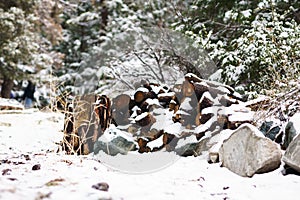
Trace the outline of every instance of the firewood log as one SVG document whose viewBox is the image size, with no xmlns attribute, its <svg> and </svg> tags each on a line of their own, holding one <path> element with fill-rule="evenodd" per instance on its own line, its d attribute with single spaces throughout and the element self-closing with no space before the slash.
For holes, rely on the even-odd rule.
<svg viewBox="0 0 300 200">
<path fill-rule="evenodd" d="M 213 81 L 209 81 L 209 80 L 202 79 L 193 74 L 190 73 L 185 75 L 185 79 L 192 83 L 201 82 L 205 82 L 209 87 L 210 88 L 216 88 L 221 87 L 226 88 L 229 92 L 229 93 L 233 94 L 234 93 L 234 89 L 231 87 L 227 85 Z"/>
<path fill-rule="evenodd" d="M 174 134 L 164 133 L 163 136 L 163 144 L 166 144 L 164 145 L 171 143 L 169 142 L 173 142 L 172 141 L 175 137 L 175 135 Z"/>
<path fill-rule="evenodd" d="M 129 110 L 131 109 L 132 103 L 130 96 L 125 94 L 120 94 L 122 95 L 119 95 L 113 99 L 112 108 L 113 109 L 120 111 Z"/>
<path fill-rule="evenodd" d="M 172 116 L 172 120 L 175 124 L 177 122 L 181 122 L 181 114 L 178 114 L 177 111 L 173 117 Z"/>
<path fill-rule="evenodd" d="M 138 130 L 140 127 L 138 126 L 134 123 L 132 124 L 130 124 L 126 131 L 134 136 L 137 134 Z"/>
<path fill-rule="evenodd" d="M 152 135 L 154 140 L 159 138 L 160 137 L 164 134 L 164 131 L 162 130 L 158 130 L 160 131 L 154 130 L 154 132 L 152 128 L 151 132 L 152 130 Z"/>
<path fill-rule="evenodd" d="M 230 97 L 222 96 L 219 100 L 219 101 L 221 104 L 222 105 L 226 107 L 228 107 L 232 105 L 233 104 L 238 104 L 238 101 L 235 99 L 231 99 Z"/>
<path fill-rule="evenodd" d="M 92 140 L 94 144 L 98 139 L 104 132 L 107 129 L 111 123 L 111 102 L 110 100 L 107 96 L 103 95 L 101 96 L 97 96 L 97 99 L 95 103 L 94 102 L 94 107 L 95 119 L 96 123 L 94 126 L 94 132 Z"/>
<path fill-rule="evenodd" d="M 162 136 L 164 132 L 163 130 L 159 130 L 159 131 L 155 129 L 150 129 L 151 127 L 150 125 L 148 129 L 144 129 L 144 127 L 142 127 L 141 132 L 141 136 L 143 136 L 143 137 L 148 139 L 149 142 L 155 140 L 161 136 Z"/>
<path fill-rule="evenodd" d="M 198 112 L 195 118 L 195 125 L 198 126 L 202 124 L 200 120 L 201 118 L 201 112 Z"/>
<path fill-rule="evenodd" d="M 192 83 L 191 83 L 187 80 L 186 79 L 183 83 L 182 88 L 182 95 L 185 97 L 189 97 L 195 94 L 194 87 Z"/>
<path fill-rule="evenodd" d="M 143 102 L 146 98 L 147 97 L 146 94 L 148 92 L 140 91 L 136 91 L 134 95 L 134 100 L 136 103 L 138 105 Z"/>
<path fill-rule="evenodd" d="M 121 125 L 128 125 L 130 122 L 129 117 L 130 119 L 130 115 L 129 110 L 128 110 L 124 112 L 116 111 L 117 110 L 112 110 L 112 114 L 111 112 L 112 118 L 112 123 L 116 125 L 116 126 Z"/>
<path fill-rule="evenodd" d="M 154 99 L 157 98 L 157 93 L 156 95 L 154 91 L 150 91 L 146 93 L 146 98 Z"/>
<path fill-rule="evenodd" d="M 149 141 L 145 138 L 139 137 L 137 140 L 137 141 L 139 148 L 141 148 L 146 147 L 146 146 L 148 142 Z"/>
<path fill-rule="evenodd" d="M 68 145 L 72 148 L 72 152 L 75 152 L 79 154 L 87 154 L 93 151 L 93 136 L 98 127 L 94 111 L 94 103 L 96 99 L 96 95 L 85 95 L 76 97 L 73 104 L 74 106 L 74 129 L 69 139 L 71 144 L 66 144 Z"/>
<path fill-rule="evenodd" d="M 178 122 L 179 121 L 183 126 L 190 127 L 194 126 L 196 122 L 195 120 L 198 113 L 199 112 L 197 108 L 198 104 L 198 101 L 195 95 L 191 95 L 193 96 L 185 97 L 184 97 L 180 103 L 180 106 L 178 111 L 176 112 L 174 118 L 173 116 L 173 121 L 176 122 Z"/>
<path fill-rule="evenodd" d="M 151 83 L 147 82 L 145 83 L 141 86 L 149 90 L 150 92 L 152 90 L 151 85 Z"/>
<path fill-rule="evenodd" d="M 161 105 L 165 108 L 169 107 L 169 104 L 171 100 L 175 100 L 176 98 L 175 93 L 173 92 L 169 92 L 171 93 L 162 93 L 158 95 L 158 100 L 160 104 Z"/>
<path fill-rule="evenodd" d="M 246 103 L 246 107 L 248 107 L 253 111 L 263 110 L 267 110 L 269 107 L 271 99 L 266 97 L 262 98 L 259 98 L 255 100 L 249 101 Z"/>
<path fill-rule="evenodd" d="M 139 108 L 140 106 L 141 112 L 149 112 L 149 103 L 145 100 L 140 104 Z"/>
<path fill-rule="evenodd" d="M 150 151 L 152 152 L 156 152 L 162 150 L 164 147 L 164 145 L 163 145 L 159 147 L 155 147 Z"/>
<path fill-rule="evenodd" d="M 212 97 L 211 99 L 210 93 L 204 93 L 202 97 L 199 102 L 199 106 L 200 112 L 205 108 L 213 106 L 214 103 Z M 208 95 L 205 95 L 206 94 Z"/>
<path fill-rule="evenodd" d="M 163 136 L 163 143 L 166 149 L 166 151 L 174 151 L 175 148 L 179 139 L 180 138 L 177 138 L 174 134 L 164 133 Z"/>
<path fill-rule="evenodd" d="M 251 123 L 249 124 L 253 123 L 253 122 L 249 120 L 237 121 L 232 121 L 228 120 L 227 127 L 226 128 L 234 130 L 235 129 L 236 129 L 241 125 L 245 123 Z"/>
<path fill-rule="evenodd" d="M 185 75 L 185 79 L 190 82 L 196 83 L 197 82 L 201 82 L 204 80 L 198 77 L 194 74 L 190 73 L 189 73 Z"/>
<path fill-rule="evenodd" d="M 151 109 L 151 111 L 159 107 L 161 107 L 160 102 L 159 103 L 158 99 L 154 98 L 156 99 L 150 98 L 148 98 L 144 100 L 139 106 L 139 108 L 140 108 L 142 112 L 149 112 Z"/>
<path fill-rule="evenodd" d="M 111 102 L 109 98 L 107 96 L 103 95 L 101 96 L 97 96 L 97 99 L 95 105 L 94 110 L 96 114 L 96 116 L 99 120 L 99 123 L 97 124 L 100 124 L 101 128 L 102 131 L 106 131 L 104 130 L 109 127 L 111 120 Z"/>
<path fill-rule="evenodd" d="M 200 118 L 200 122 L 201 124 L 205 124 L 208 120 L 212 118 L 214 114 L 212 113 L 208 113 L 206 114 L 202 114 Z"/>
<path fill-rule="evenodd" d="M 195 83 L 193 84 L 194 88 L 195 94 L 198 100 L 199 101 L 204 93 L 208 91 L 209 91 L 209 86 L 207 84 L 203 83 Z"/>
<path fill-rule="evenodd" d="M 141 153 L 149 152 L 152 150 L 147 146 L 148 140 L 144 138 L 139 137 L 137 141 L 139 148 L 138 152 Z"/>
<path fill-rule="evenodd" d="M 82 155 L 86 155 L 92 152 L 93 150 L 93 145 L 92 136 L 93 135 L 89 134 L 89 125 L 87 124 L 82 124 L 79 128 L 78 126 L 77 132 L 79 139 L 79 145 L 77 150 L 76 150 L 78 154 Z M 76 147 L 75 145 L 74 147 Z"/>
<path fill-rule="evenodd" d="M 93 104 L 96 100 L 96 96 L 91 94 L 89 95 L 84 95 L 76 97 L 75 96 L 74 103 L 74 119 L 75 129 L 80 127 L 81 125 L 86 123 L 89 122 L 94 111 L 93 106 Z"/>
<path fill-rule="evenodd" d="M 213 98 L 217 98 L 218 95 L 226 95 L 229 94 L 217 88 L 211 87 L 210 86 L 209 92 Z"/>
<path fill-rule="evenodd" d="M 143 86 L 143 87 L 149 89 L 147 90 L 152 91 L 153 89 L 153 87 L 157 87 L 161 86 L 157 83 L 145 83 Z"/>
<path fill-rule="evenodd" d="M 130 123 L 129 119 L 131 114 L 131 107 L 133 107 L 133 102 L 129 96 L 125 94 L 122 94 L 113 99 L 113 100 L 111 112 L 112 123 L 116 125 L 116 126 L 121 125 L 125 125 Z"/>
<path fill-rule="evenodd" d="M 141 114 L 136 117 L 135 120 L 136 124 L 140 126 L 146 126 L 155 122 L 153 121 L 155 120 L 151 114 L 147 112 L 145 112 Z"/>
<path fill-rule="evenodd" d="M 222 128 L 227 129 L 229 125 L 229 123 L 228 116 L 223 114 L 220 115 L 220 113 L 217 118 L 217 122 L 221 127 Z"/>
<path fill-rule="evenodd" d="M 178 111 L 179 107 L 179 103 L 177 101 L 173 100 L 171 100 L 169 104 L 169 111 L 173 111 L 175 113 Z"/>
<path fill-rule="evenodd" d="M 196 139 L 199 141 L 201 138 L 205 136 L 205 132 L 200 132 L 202 133 L 197 133 L 196 135 Z"/>
</svg>

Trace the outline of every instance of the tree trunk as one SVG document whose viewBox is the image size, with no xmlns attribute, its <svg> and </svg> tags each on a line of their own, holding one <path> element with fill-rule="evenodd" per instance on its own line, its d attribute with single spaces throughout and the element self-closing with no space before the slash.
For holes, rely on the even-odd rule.
<svg viewBox="0 0 300 200">
<path fill-rule="evenodd" d="M 108 22 L 108 18 L 109 12 L 107 7 L 106 4 L 105 0 L 102 0 L 101 17 L 100 31 L 100 35 L 103 36 L 107 35 L 106 34 L 106 29 Z"/>
<path fill-rule="evenodd" d="M 1 97 L 6 98 L 10 98 L 11 96 L 11 91 L 13 87 L 14 84 L 12 79 L 8 78 L 5 77 L 3 82 L 2 84 L 1 93 Z"/>
</svg>

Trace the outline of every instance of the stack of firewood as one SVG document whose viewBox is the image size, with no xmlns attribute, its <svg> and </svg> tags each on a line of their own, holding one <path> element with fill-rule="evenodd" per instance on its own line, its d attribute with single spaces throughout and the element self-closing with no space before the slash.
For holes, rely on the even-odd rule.
<svg viewBox="0 0 300 200">
<path fill-rule="evenodd" d="M 175 150 L 180 140 L 184 140 L 188 137 L 193 137 L 195 141 L 199 141 L 207 132 L 219 129 L 235 129 L 241 124 L 247 122 L 251 122 L 251 117 L 240 117 L 240 115 L 248 115 L 252 112 L 245 107 L 241 107 L 241 98 L 231 87 L 215 82 L 204 80 L 199 78 L 193 74 L 187 74 L 182 82 L 172 88 L 168 86 L 154 83 L 145 83 L 139 88 L 134 91 L 132 95 L 122 94 L 112 100 L 111 110 L 106 104 L 96 102 L 95 106 L 105 109 L 105 112 L 95 112 L 98 120 L 97 123 L 101 124 L 102 129 L 96 128 L 93 134 L 89 134 L 93 143 L 97 140 L 101 141 L 105 137 L 105 130 L 108 126 L 110 122 L 115 125 L 112 127 L 127 133 L 137 145 L 137 151 L 141 153 L 158 151 L 163 149 L 167 151 L 171 151 Z M 102 134 L 95 134 L 98 130 Z M 83 138 L 82 133 L 79 137 Z M 85 141 L 84 137 L 81 141 Z"/>
</svg>

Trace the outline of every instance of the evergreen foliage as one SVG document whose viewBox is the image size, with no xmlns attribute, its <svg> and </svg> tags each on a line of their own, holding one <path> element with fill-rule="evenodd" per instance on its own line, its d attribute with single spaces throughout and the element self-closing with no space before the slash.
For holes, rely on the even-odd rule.
<svg viewBox="0 0 300 200">
<path fill-rule="evenodd" d="M 12 81 L 25 78 L 29 72 L 38 75 L 39 79 L 45 79 L 45 75 L 53 74 L 59 78 L 60 87 L 62 91 L 71 89 L 75 93 L 80 93 L 76 85 L 81 85 L 86 80 L 90 80 L 86 86 L 91 88 L 88 92 L 102 92 L 116 83 L 124 69 L 129 74 L 150 72 L 143 64 L 133 66 L 137 58 L 133 55 L 122 60 L 120 57 L 128 45 L 123 39 L 134 39 L 127 36 L 132 32 L 139 32 L 143 27 L 145 31 L 150 27 L 171 29 L 184 34 L 194 40 L 195 44 L 206 50 L 219 69 L 210 79 L 215 79 L 240 89 L 244 92 L 269 93 L 277 93 L 289 86 L 299 76 L 300 16 L 299 2 L 295 0 L 265 0 L 243 1 L 233 0 L 225 1 L 209 0 L 165 1 L 153 0 L 149 1 L 117 0 L 50 0 L 24 0 L 8 1 L 0 0 L 0 68 L 2 81 L 7 78 Z M 176 59 L 166 52 L 156 52 L 164 56 L 164 63 L 175 70 L 180 65 Z M 132 63 L 130 67 L 124 68 L 124 64 Z M 113 57 L 118 59 L 111 63 Z"/>
</svg>

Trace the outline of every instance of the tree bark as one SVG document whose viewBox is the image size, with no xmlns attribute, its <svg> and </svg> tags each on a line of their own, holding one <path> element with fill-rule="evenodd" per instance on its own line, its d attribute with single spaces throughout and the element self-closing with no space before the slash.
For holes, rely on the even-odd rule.
<svg viewBox="0 0 300 200">
<path fill-rule="evenodd" d="M 10 98 L 11 96 L 11 91 L 13 87 L 14 84 L 12 79 L 8 78 L 5 77 L 3 82 L 2 84 L 1 93 L 1 97 L 6 98 Z"/>
</svg>

